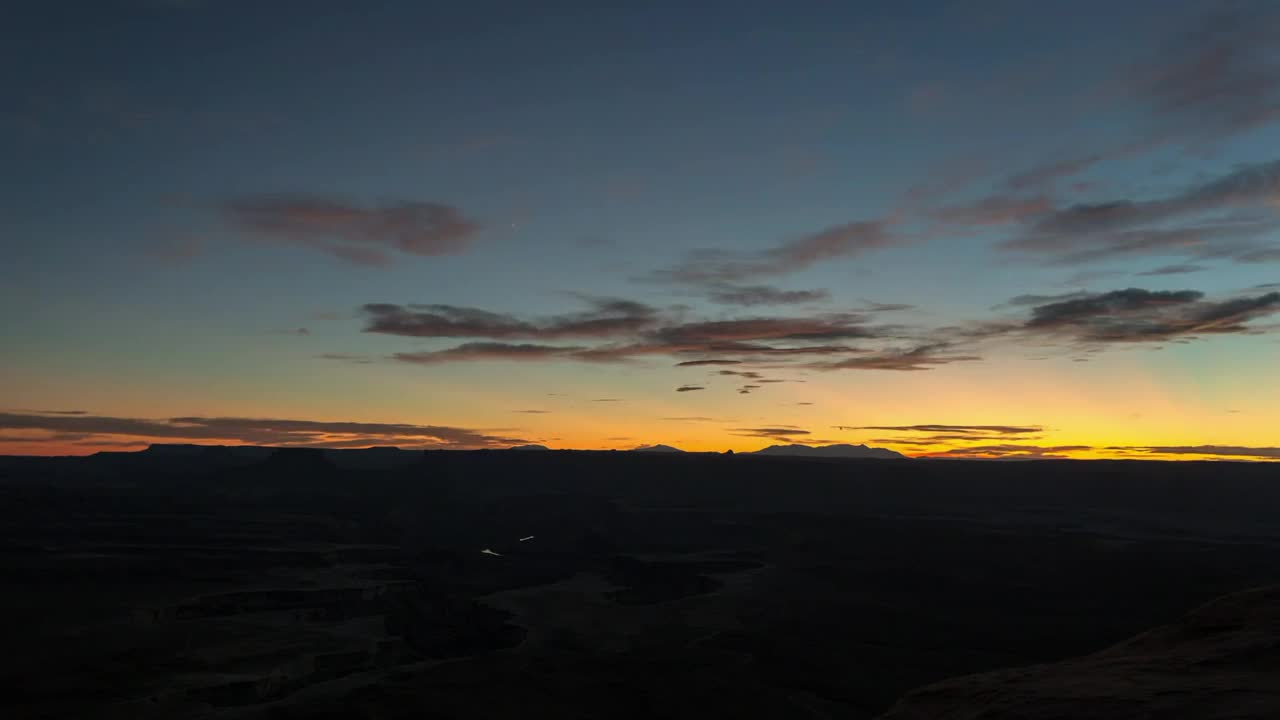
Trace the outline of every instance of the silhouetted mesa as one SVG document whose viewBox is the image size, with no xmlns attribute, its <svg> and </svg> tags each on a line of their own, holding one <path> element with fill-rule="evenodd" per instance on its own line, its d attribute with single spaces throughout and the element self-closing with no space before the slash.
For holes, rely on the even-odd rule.
<svg viewBox="0 0 1280 720">
<path fill-rule="evenodd" d="M 824 446 L 810 446 L 795 444 L 770 446 L 750 454 L 761 455 L 802 457 L 848 458 L 907 459 L 904 455 L 888 449 L 869 447 L 865 445 L 836 444 Z"/>
</svg>

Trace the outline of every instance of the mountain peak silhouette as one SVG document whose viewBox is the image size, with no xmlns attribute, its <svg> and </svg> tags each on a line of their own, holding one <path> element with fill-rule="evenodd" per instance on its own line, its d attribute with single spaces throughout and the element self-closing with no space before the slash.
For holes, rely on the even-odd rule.
<svg viewBox="0 0 1280 720">
<path fill-rule="evenodd" d="M 655 445 L 641 446 L 633 449 L 632 452 L 652 452 L 675 453 L 682 453 L 686 451 L 672 446 L 661 444 L 653 444 Z"/>
</svg>

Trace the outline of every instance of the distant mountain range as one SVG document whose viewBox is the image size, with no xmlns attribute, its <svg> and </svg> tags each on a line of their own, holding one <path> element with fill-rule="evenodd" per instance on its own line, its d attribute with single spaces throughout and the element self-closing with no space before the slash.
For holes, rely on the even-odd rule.
<svg viewBox="0 0 1280 720">
<path fill-rule="evenodd" d="M 907 459 L 904 455 L 888 449 L 870 447 L 865 445 L 836 444 L 824 446 L 810 446 L 794 444 L 775 445 L 750 453 L 755 455 L 842 458 Z"/>
<path fill-rule="evenodd" d="M 683 453 L 683 450 L 668 445 L 658 444 L 653 445 L 637 447 L 633 449 L 633 452 L 650 452 L 673 453 Z"/>
<path fill-rule="evenodd" d="M 211 460 L 221 457 L 249 460 L 263 459 L 279 450 L 308 450 L 300 448 L 278 448 L 247 446 L 226 446 L 183 444 L 164 444 L 156 443 L 141 452 L 147 455 L 177 459 L 199 457 Z M 890 450 L 862 445 L 836 444 L 824 446 L 788 445 L 772 445 L 757 451 L 740 453 L 746 455 L 834 458 L 907 459 L 901 454 Z M 314 449 L 311 453 L 368 464 L 379 465 L 420 454 L 421 450 L 403 450 L 393 447 L 375 447 L 364 449 L 338 451 Z M 686 451 L 663 443 L 634 448 L 631 452 L 658 453 L 685 453 Z M 516 451 L 549 451 L 548 447 L 538 444 L 526 444 L 507 448 Z M 108 455 L 118 455 L 122 453 L 102 453 Z"/>
</svg>

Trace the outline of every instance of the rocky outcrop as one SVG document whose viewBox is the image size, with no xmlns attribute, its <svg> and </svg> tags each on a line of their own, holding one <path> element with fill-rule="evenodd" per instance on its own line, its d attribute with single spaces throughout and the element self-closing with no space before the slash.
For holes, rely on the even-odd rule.
<svg viewBox="0 0 1280 720">
<path fill-rule="evenodd" d="M 880 720 L 1131 720 L 1135 718 L 1172 718 L 1194 720 L 1215 720 L 1280 717 L 1280 585 L 1225 596 L 1197 609 L 1179 621 L 1142 634 L 1103 651 L 1062 662 L 954 678 L 912 691 Z"/>
</svg>

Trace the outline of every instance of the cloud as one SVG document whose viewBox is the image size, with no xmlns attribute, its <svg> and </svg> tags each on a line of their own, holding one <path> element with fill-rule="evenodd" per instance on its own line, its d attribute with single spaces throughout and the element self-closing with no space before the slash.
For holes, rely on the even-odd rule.
<svg viewBox="0 0 1280 720">
<path fill-rule="evenodd" d="M 685 392 L 700 391 L 706 388 L 702 386 L 688 385 L 683 385 L 676 388 L 676 392 Z"/>
<path fill-rule="evenodd" d="M 950 347 L 950 343 L 933 343 L 905 350 L 893 350 L 828 362 L 809 363 L 805 367 L 818 370 L 877 370 L 900 371 L 920 371 L 929 370 L 937 366 L 954 363 L 980 360 L 980 356 L 961 354 L 939 354 Z"/>
<path fill-rule="evenodd" d="M 1021 192 L 1038 191 L 1052 186 L 1058 181 L 1081 173 L 1108 158 L 1106 153 L 1090 153 L 1080 156 L 1045 162 L 1010 176 L 1005 182 L 1005 186 L 1009 191 Z"/>
<path fill-rule="evenodd" d="M 511 412 L 521 414 L 548 414 L 552 411 L 537 409 L 522 409 L 520 410 L 514 410 Z"/>
<path fill-rule="evenodd" d="M 1057 263 L 1079 263 L 1137 254 L 1172 254 L 1197 257 L 1212 257 L 1250 252 L 1248 242 L 1280 227 L 1275 210 L 1280 207 L 1280 159 L 1246 166 L 1162 198 L 1138 201 L 1125 199 L 1074 205 L 1039 216 L 1023 231 L 1001 244 L 1008 251 L 1039 254 Z M 1203 217 L 1210 213 L 1219 213 L 1213 217 Z M 1186 224 L 1169 225 L 1176 221 Z"/>
<path fill-rule="evenodd" d="M 597 346 L 574 354 L 574 359 L 599 362 L 616 362 L 657 355 L 680 356 L 702 356 L 690 361 L 699 365 L 735 364 L 769 358 L 775 361 L 812 355 L 835 355 L 856 352 L 853 347 L 822 341 L 877 338 L 886 328 L 867 326 L 864 316 L 846 313 L 803 317 L 755 317 L 726 320 L 665 323 L 639 334 L 631 342 Z M 735 360 L 735 363 L 713 363 L 708 360 Z"/>
<path fill-rule="evenodd" d="M 162 263 L 170 265 L 181 265 L 189 262 L 205 252 L 205 244 L 201 239 L 194 237 L 181 237 L 155 244 L 145 249 L 146 255 Z"/>
<path fill-rule="evenodd" d="M 622 399 L 618 398 L 598 398 L 591 401 L 594 402 L 622 402 Z"/>
<path fill-rule="evenodd" d="M 475 308 L 440 304 L 425 305 L 367 304 L 361 309 L 367 320 L 364 332 L 412 337 L 445 338 L 472 337 L 494 339 L 517 339 L 603 338 L 633 334 L 656 323 L 658 318 L 656 309 L 641 303 L 621 299 L 583 297 L 592 308 L 586 311 L 533 321 Z"/>
<path fill-rule="evenodd" d="M 1014 195 L 994 195 L 969 204 L 949 206 L 932 211 L 928 214 L 933 220 L 951 225 L 978 226 L 976 227 L 1003 225 L 1028 219 L 1050 212 L 1054 206 L 1048 196 L 1040 195 L 1026 197 Z"/>
<path fill-rule="evenodd" d="M 434 351 L 408 352 L 393 353 L 392 359 L 404 362 L 424 365 L 487 360 L 510 361 L 541 361 L 556 359 L 573 358 L 588 348 L 582 347 L 572 347 L 535 344 L 518 344 L 494 342 L 473 342 L 446 349 Z"/>
<path fill-rule="evenodd" d="M 879 221 L 860 221 L 829 227 L 813 233 L 788 239 L 762 251 L 745 253 L 708 250 L 695 252 L 680 265 L 660 271 L 656 275 L 657 279 L 685 283 L 717 286 L 730 284 L 750 278 L 783 274 L 805 269 L 821 261 L 853 256 L 867 251 L 891 246 L 901 240 L 887 230 L 885 224 Z"/>
<path fill-rule="evenodd" d="M 479 229 L 478 225 L 467 218 L 454 206 L 430 202 L 412 202 L 368 207 L 337 199 L 304 195 L 261 195 L 230 200 L 221 207 L 224 216 L 236 226 L 265 241 L 306 247 L 325 252 L 354 264 L 384 266 L 391 263 L 395 253 L 419 256 L 437 256 L 461 253 Z"/>
<path fill-rule="evenodd" d="M 1127 78 L 1127 89 L 1158 118 L 1176 129 L 1197 132 L 1217 137 L 1258 126 L 1280 117 L 1280 61 L 1275 52 L 1275 38 L 1280 35 L 1280 15 L 1271 3 L 1243 3 L 1231 8 L 1223 7 L 1198 19 L 1194 27 L 1165 45 L 1158 57 L 1138 68 Z"/>
<path fill-rule="evenodd" d="M 1093 450 L 1092 446 L 1075 445 L 1044 446 L 1020 444 L 992 444 L 990 445 L 969 446 L 928 453 L 929 457 L 940 457 L 984 459 L 1069 459 L 1068 453 Z"/>
<path fill-rule="evenodd" d="M 437 305 L 366 305 L 369 323 L 365 330 L 414 337 L 578 337 L 605 342 L 565 344 L 495 342 L 469 342 L 452 348 L 394 354 L 393 359 L 423 364 L 492 359 L 540 361 L 629 362 L 663 356 L 674 359 L 676 367 L 722 368 L 716 374 L 766 382 L 761 369 L 862 370 L 923 371 L 954 363 L 980 361 L 982 343 L 1010 339 L 1029 340 L 1047 348 L 1063 339 L 1089 347 L 1108 342 L 1190 340 L 1202 334 L 1261 332 L 1267 328 L 1247 324 L 1280 311 L 1279 293 L 1209 299 L 1195 290 L 1159 291 L 1130 288 L 1119 291 L 1019 295 L 996 307 L 1025 310 L 1024 318 L 994 319 L 934 328 L 872 324 L 867 313 L 826 313 L 809 316 L 763 316 L 710 320 L 666 315 L 644 304 L 595 298 L 589 311 L 534 321 L 472 308 Z"/>
<path fill-rule="evenodd" d="M 1243 296 L 1219 301 L 1203 300 L 1203 293 L 1191 290 L 1175 291 L 1153 291 L 1129 288 L 1034 307 L 1023 328 L 1029 331 L 1062 336 L 1085 342 L 1154 342 L 1206 334 L 1246 333 L 1251 331 L 1246 322 L 1280 312 L 1280 291 L 1252 297 Z"/>
<path fill-rule="evenodd" d="M 931 447 L 939 445 L 949 445 L 957 442 L 970 443 L 982 443 L 1003 438 L 999 435 L 948 435 L 944 434 L 936 435 L 912 436 L 908 434 L 893 437 L 877 438 L 870 440 L 875 443 L 924 447 Z M 1021 442 L 1041 439 L 1040 435 L 1026 435 L 1013 438 Z"/>
<path fill-rule="evenodd" d="M 685 323 L 660 327 L 650 334 L 654 339 L 675 345 L 707 345 L 722 342 L 753 342 L 773 340 L 804 341 L 818 341 L 877 337 L 879 333 L 866 325 L 864 316 L 854 314 L 831 314 L 812 317 L 761 317 L 727 320 Z"/>
<path fill-rule="evenodd" d="M 37 410 L 20 410 L 14 411 L 20 413 L 42 415 L 69 416 L 78 416 L 87 415 L 89 411 L 81 410 L 49 410 L 39 409 Z"/>
<path fill-rule="evenodd" d="M 805 356 L 828 356 L 860 352 L 855 348 L 841 344 L 823 344 L 819 345 L 797 344 L 786 338 L 770 338 L 772 343 L 733 341 L 675 342 L 651 341 L 625 345 L 602 346 L 579 353 L 576 358 L 584 361 L 615 362 L 655 355 L 685 356 L 690 355 L 706 355 L 735 356 L 735 365 L 767 361 L 784 362 Z"/>
<path fill-rule="evenodd" d="M 1200 272 L 1209 269 L 1205 266 L 1192 264 L 1175 264 L 1164 266 L 1147 271 L 1136 273 L 1134 274 L 1138 276 L 1162 276 Z"/>
<path fill-rule="evenodd" d="M 880 303 L 868 302 L 867 306 L 861 309 L 865 312 L 888 312 L 912 310 L 918 307 L 910 304 L 894 303 Z"/>
<path fill-rule="evenodd" d="M 1150 126 L 1141 137 L 1102 151 L 1089 151 L 1047 161 L 1009 176 L 1002 185 L 1008 193 L 1024 195 L 1049 190 L 1062 180 L 1078 175 L 1104 163 L 1130 157 L 1173 143 L 1191 141 L 1205 145 L 1280 118 L 1280 65 L 1273 50 L 1273 38 L 1280 30 L 1280 13 L 1260 3 L 1219 10 L 1200 16 L 1183 32 L 1159 49 L 1155 56 L 1121 74 L 1119 82 L 1112 82 L 1101 95 L 1115 105 L 1117 92 L 1122 99 L 1136 100 Z"/>
<path fill-rule="evenodd" d="M 1013 306 L 1041 305 L 1047 303 L 1065 301 L 1079 298 L 1088 297 L 1089 293 L 1081 291 L 1049 295 L 1037 294 L 1025 294 L 1016 296 L 992 309 L 998 309 L 1002 307 Z"/>
<path fill-rule="evenodd" d="M 1109 450 L 1129 451 L 1165 455 L 1188 455 L 1211 456 L 1263 459 L 1280 459 L 1280 447 L 1254 447 L 1210 445 L 1200 445 L 1198 446 L 1118 446 L 1105 448 Z"/>
<path fill-rule="evenodd" d="M 747 306 L 794 304 L 822 301 L 828 299 L 830 295 L 827 290 L 784 290 L 768 286 L 756 285 L 752 286 L 722 286 L 711 291 L 709 298 L 712 302 L 721 304 Z"/>
<path fill-rule="evenodd" d="M 524 442 L 520 439 L 493 435 L 477 430 L 448 426 L 389 423 L 341 422 L 284 419 L 220 417 L 183 417 L 164 419 L 149 419 L 86 415 L 56 416 L 21 413 L 0 413 L 0 431 L 44 431 L 50 433 L 82 433 L 95 439 L 117 440 L 122 437 L 137 438 L 141 441 L 206 441 L 288 446 L 366 446 L 392 444 L 415 447 L 503 447 Z"/>
<path fill-rule="evenodd" d="M 719 359 L 704 359 L 700 360 L 685 361 L 676 363 L 675 367 L 719 366 L 728 365 L 737 365 L 743 362 L 739 360 Z"/>
<path fill-rule="evenodd" d="M 828 356 L 864 352 L 834 340 L 873 340 L 898 330 L 895 326 L 869 324 L 865 315 L 854 313 L 830 313 L 806 317 L 784 316 L 759 316 L 733 319 L 680 321 L 642 303 L 606 298 L 586 298 L 593 308 L 583 312 L 534 320 L 467 307 L 444 305 L 412 305 L 370 304 L 361 308 L 366 318 L 365 332 L 423 338 L 476 337 L 494 340 L 470 342 L 448 349 L 398 353 L 393 358 L 423 364 L 483 359 L 566 360 L 585 362 L 628 362 L 656 356 L 673 357 L 681 367 L 739 365 L 749 362 L 787 362 L 808 356 Z M 569 338 L 605 341 L 595 344 L 512 343 L 507 341 L 530 338 L 541 340 Z"/>
<path fill-rule="evenodd" d="M 324 353 L 316 356 L 317 359 L 321 359 L 356 364 L 371 364 L 375 361 L 367 356 L 336 353 Z"/>
<path fill-rule="evenodd" d="M 737 435 L 743 436 L 769 438 L 780 438 L 797 437 L 811 435 L 811 432 L 806 430 L 792 427 L 750 427 L 746 428 L 735 428 L 730 431 Z"/>
<path fill-rule="evenodd" d="M 1195 302 L 1203 298 L 1203 293 L 1194 290 L 1174 291 L 1153 291 L 1132 288 L 1099 294 L 1092 294 L 1081 297 L 1037 306 L 1032 309 L 1032 317 L 1026 324 L 1030 327 L 1047 327 L 1070 323 L 1102 315 L 1112 316 Z"/>
<path fill-rule="evenodd" d="M 1145 153 L 1173 143 L 1192 143 L 1203 150 L 1234 135 L 1280 119 L 1280 57 L 1274 50 L 1274 38 L 1280 34 L 1280 15 L 1273 3 L 1254 2 L 1219 8 L 1195 18 L 1186 30 L 1162 45 L 1154 55 L 1138 65 L 1110 75 L 1094 96 L 1111 107 L 1133 102 L 1145 126 L 1138 137 L 1104 149 L 1088 149 L 1069 155 L 1052 158 L 1004 178 L 989 197 L 957 205 L 936 207 L 939 197 L 953 194 L 976 178 L 972 169 L 957 179 L 932 180 L 930 192 L 909 194 L 908 208 L 917 211 L 935 205 L 926 215 L 939 222 L 973 226 L 986 226 L 1034 220 L 1037 216 L 1049 214 L 1048 199 L 1061 181 L 1077 176 L 1101 164 Z M 1133 238 L 1095 237 L 1096 247 L 1123 246 L 1115 254 L 1125 253 L 1124 240 L 1140 246 L 1126 248 L 1129 253 L 1143 253 L 1142 243 Z M 1212 227 L 1201 228 L 1197 236 L 1210 243 L 1217 239 Z M 1161 236 L 1146 236 L 1146 247 L 1157 247 Z M 1222 233 L 1245 232 L 1241 227 L 1223 228 Z M 1176 244 L 1177 236 L 1162 239 Z M 1090 261 L 1087 255 L 1074 261 Z"/>
<path fill-rule="evenodd" d="M 1237 262 L 1253 264 L 1254 263 L 1261 263 L 1280 262 L 1280 247 L 1274 248 L 1266 248 L 1244 252 L 1238 255 L 1234 258 Z"/>
<path fill-rule="evenodd" d="M 716 374 L 766 382 L 761 369 L 924 371 L 951 364 L 981 360 L 983 343 L 1012 339 L 1029 340 L 1049 348 L 1064 340 L 1090 347 L 1111 342 L 1190 341 L 1203 334 L 1258 333 L 1269 329 L 1249 322 L 1280 312 L 1280 293 L 1208 299 L 1195 290 L 1159 291 L 1130 288 L 1122 290 L 1017 296 L 995 308 L 1030 308 L 1024 318 L 993 319 L 932 328 L 870 323 L 868 313 L 825 313 L 807 316 L 759 316 L 712 320 L 688 319 L 676 309 L 667 314 L 643 303 L 609 298 L 583 298 L 591 307 L 581 312 L 531 320 L 475 308 L 446 305 L 365 305 L 366 332 L 425 338 L 475 337 L 492 338 L 447 348 L 393 353 L 390 359 L 423 365 L 484 360 L 613 363 L 635 362 L 658 357 L 671 358 L 677 367 L 726 367 Z M 546 339 L 579 338 L 579 343 L 508 342 L 526 338 Z"/>
<path fill-rule="evenodd" d="M 866 426 L 834 426 L 838 429 L 847 430 L 875 430 L 900 432 L 943 433 L 968 436 L 1009 435 L 1024 435 L 1042 432 L 1044 428 L 1040 426 L 1012 425 L 963 425 L 941 424 L 917 424 L 915 425 Z"/>
</svg>

